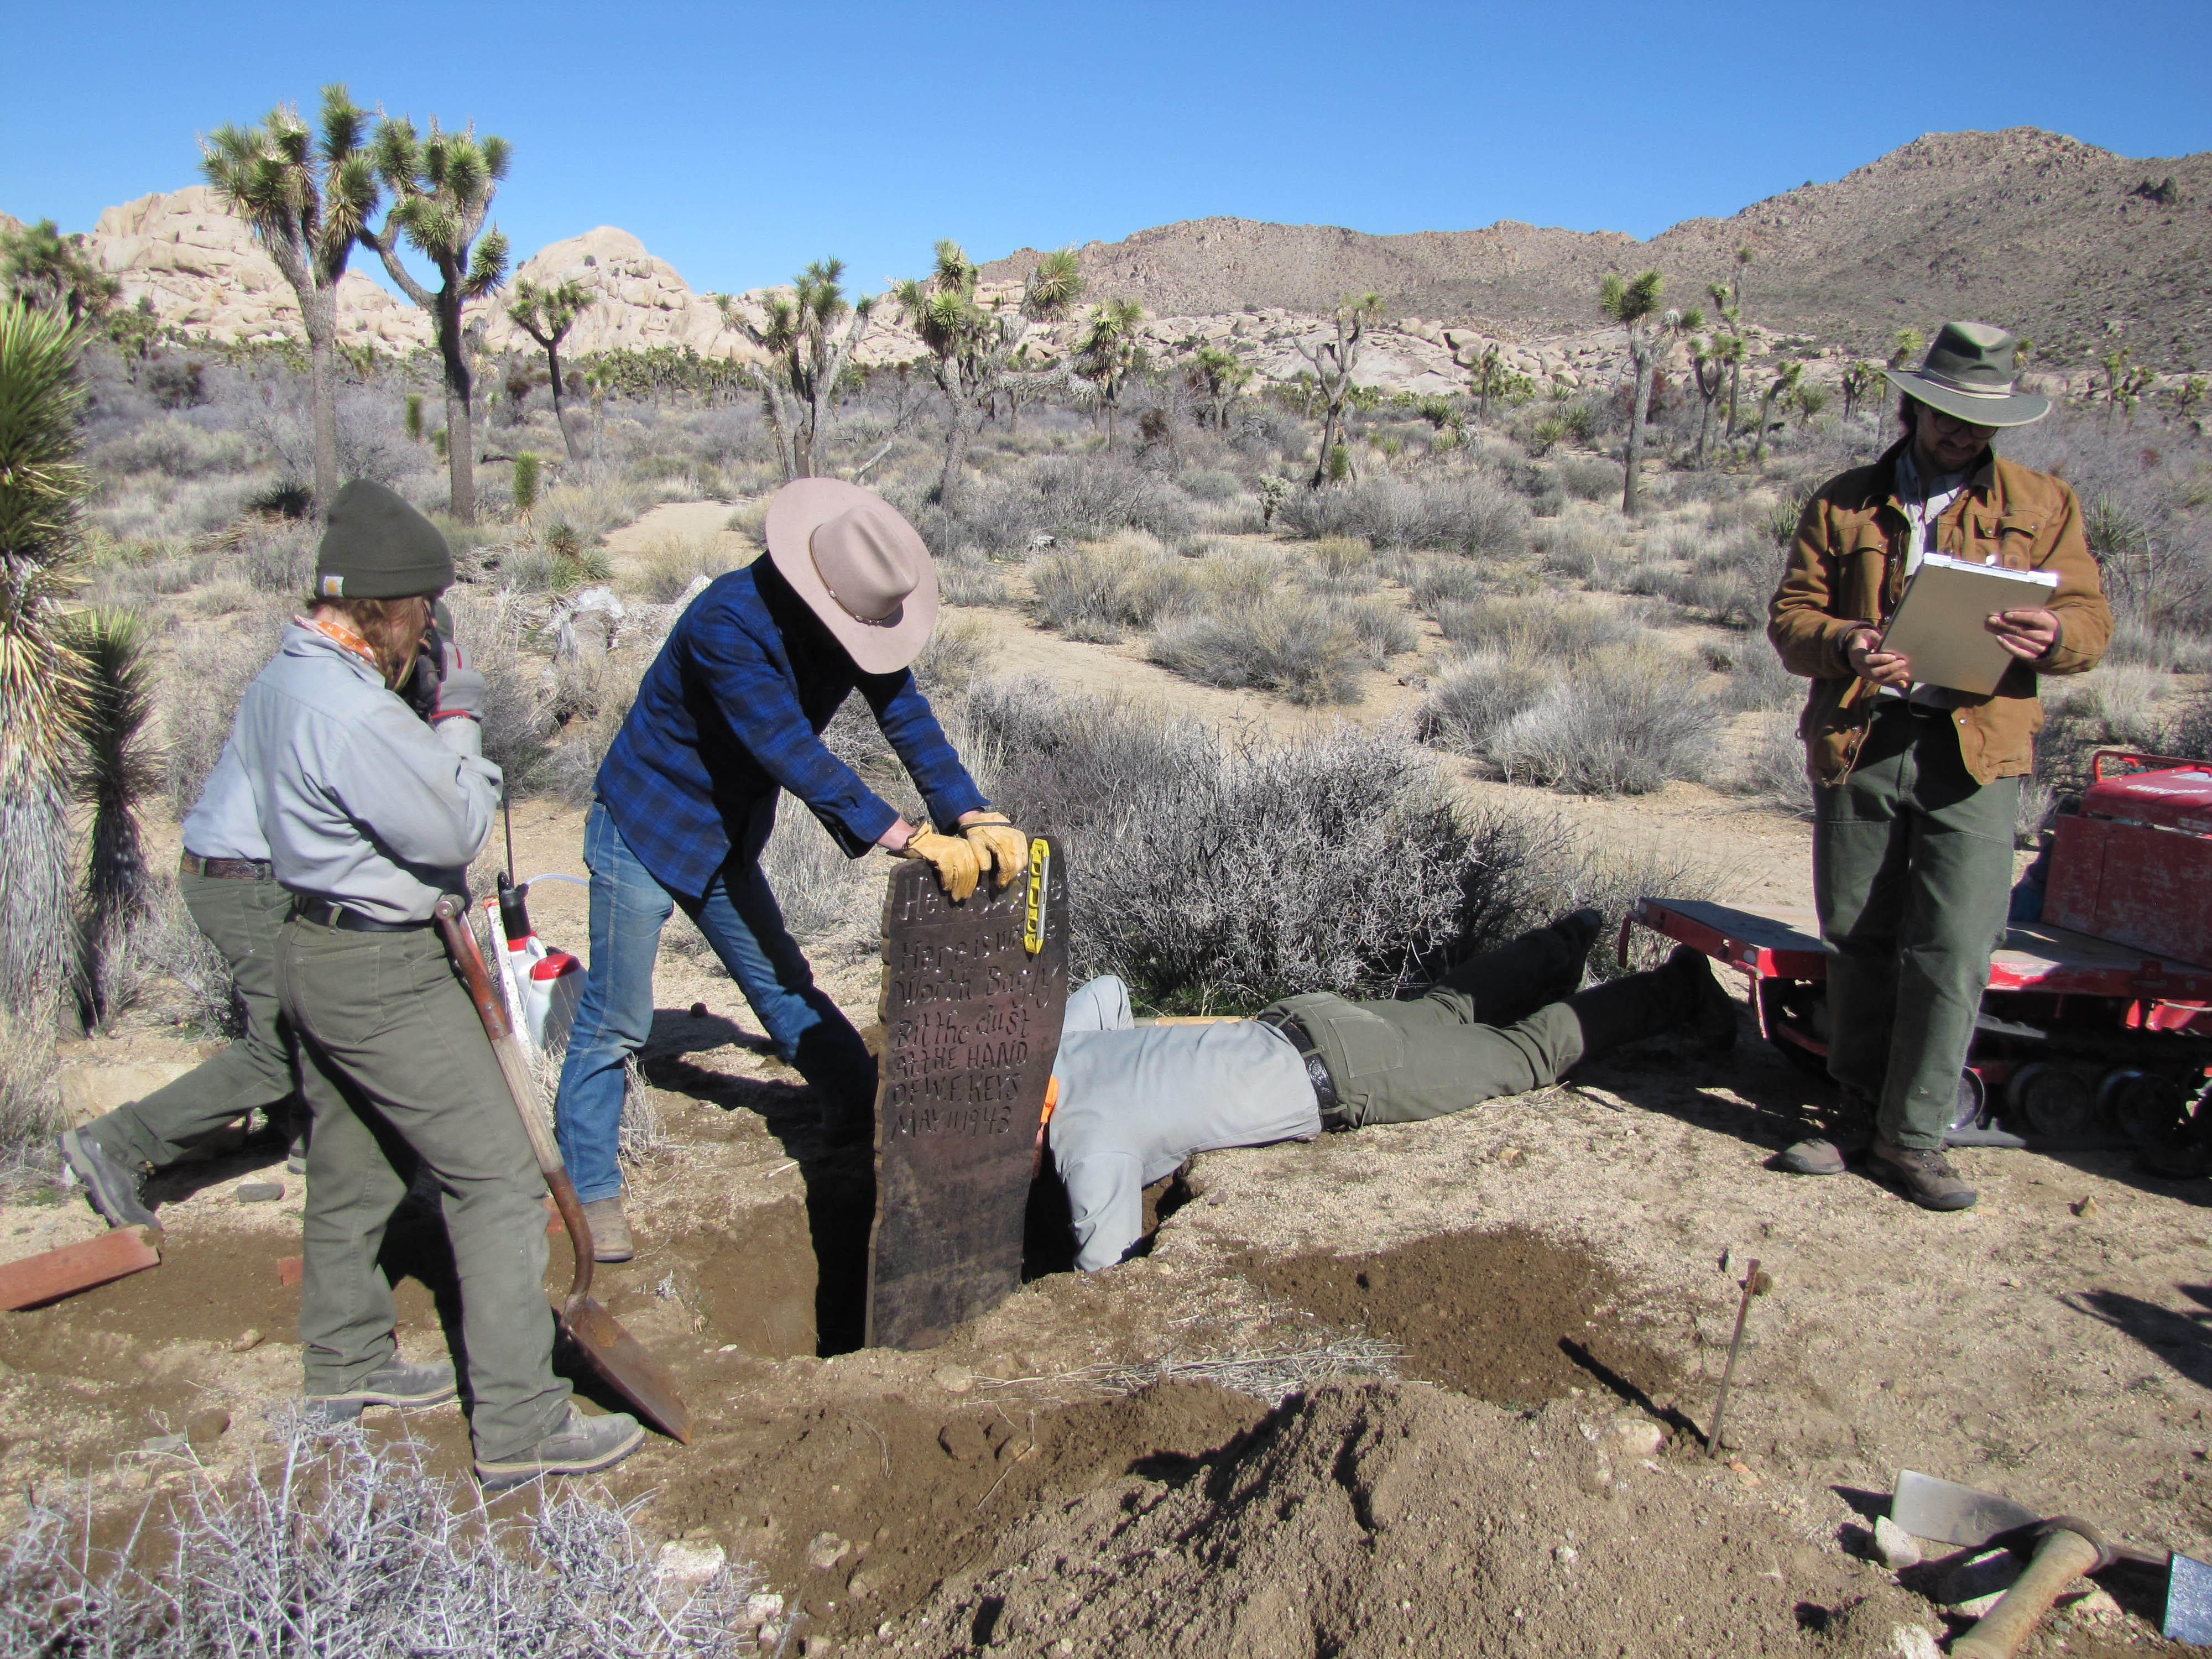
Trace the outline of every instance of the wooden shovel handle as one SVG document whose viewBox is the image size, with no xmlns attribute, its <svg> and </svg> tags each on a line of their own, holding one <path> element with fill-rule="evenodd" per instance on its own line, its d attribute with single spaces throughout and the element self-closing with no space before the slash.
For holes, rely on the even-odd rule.
<svg viewBox="0 0 2212 1659">
<path fill-rule="evenodd" d="M 2026 1571 L 1975 1626 L 1951 1645 L 1953 1659 L 2009 1659 L 2033 1631 L 2056 1600 L 2074 1580 L 2096 1567 L 2107 1553 L 2100 1541 L 2063 1527 L 2055 1527 L 2044 1537 Z"/>
<path fill-rule="evenodd" d="M 576 1260 L 568 1300 L 572 1305 L 589 1294 L 596 1261 L 590 1228 L 538 1099 L 538 1085 L 521 1048 L 468 922 L 461 901 L 451 894 L 441 896 L 434 913 L 450 955 L 477 1011 L 535 1156 L 571 1242 Z"/>
</svg>

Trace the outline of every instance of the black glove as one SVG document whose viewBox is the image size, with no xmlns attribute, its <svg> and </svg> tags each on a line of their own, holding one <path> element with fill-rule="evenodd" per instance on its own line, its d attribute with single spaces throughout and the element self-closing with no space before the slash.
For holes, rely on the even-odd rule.
<svg viewBox="0 0 2212 1659">
<path fill-rule="evenodd" d="M 427 723 L 433 721 L 440 705 L 440 688 L 447 671 L 447 660 L 453 637 L 453 617 L 442 599 L 433 601 L 431 626 L 426 629 L 408 678 L 398 689 L 398 693 L 414 713 Z"/>
</svg>

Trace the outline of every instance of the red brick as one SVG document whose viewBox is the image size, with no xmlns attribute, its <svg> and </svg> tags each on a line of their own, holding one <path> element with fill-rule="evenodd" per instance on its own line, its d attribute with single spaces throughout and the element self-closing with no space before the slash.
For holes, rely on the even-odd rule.
<svg viewBox="0 0 2212 1659">
<path fill-rule="evenodd" d="M 276 1273 L 281 1285 L 297 1286 L 301 1283 L 303 1273 L 303 1258 L 297 1256 L 278 1258 L 276 1264 Z"/>
<path fill-rule="evenodd" d="M 142 1226 L 115 1228 L 94 1239 L 52 1250 L 0 1266 L 0 1309 L 17 1310 L 56 1299 L 160 1264 L 160 1230 Z"/>
</svg>

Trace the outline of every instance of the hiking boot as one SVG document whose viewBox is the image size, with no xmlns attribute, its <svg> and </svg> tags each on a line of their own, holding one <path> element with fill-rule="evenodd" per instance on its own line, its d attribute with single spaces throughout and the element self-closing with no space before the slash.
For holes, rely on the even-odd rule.
<svg viewBox="0 0 2212 1659">
<path fill-rule="evenodd" d="M 1964 1210 L 1977 1203 L 1978 1194 L 1958 1176 L 1941 1150 L 1909 1148 L 1877 1138 L 1874 1144 L 1869 1162 L 1871 1170 L 1921 1207 L 1944 1212 Z"/>
<path fill-rule="evenodd" d="M 1678 945 L 1668 957 L 1663 970 L 1679 980 L 1690 1004 L 1685 1024 L 1707 1054 L 1717 1058 L 1731 1053 L 1737 1041 L 1739 1024 L 1737 1003 L 1714 977 L 1708 957 L 1690 945 Z"/>
<path fill-rule="evenodd" d="M 1784 1172 L 1817 1176 L 1843 1174 L 1850 1161 L 1864 1158 L 1877 1137 L 1873 1124 L 1863 1117 L 1837 1114 L 1829 1119 L 1821 1134 L 1807 1137 L 1790 1146 L 1776 1157 L 1772 1167 Z"/>
<path fill-rule="evenodd" d="M 1603 912 L 1594 907 L 1587 907 L 1550 922 L 1549 929 L 1561 937 L 1571 948 L 1578 978 L 1585 958 L 1605 927 L 1606 921 Z"/>
<path fill-rule="evenodd" d="M 564 1426 L 518 1455 L 494 1462 L 478 1459 L 475 1468 L 481 1489 L 488 1492 L 502 1491 L 547 1475 L 594 1473 L 610 1468 L 634 1452 L 643 1442 L 646 1431 L 633 1416 L 617 1413 L 588 1418 L 571 1402 Z"/>
<path fill-rule="evenodd" d="M 143 1176 L 131 1170 L 81 1130 L 73 1128 L 58 1136 L 58 1147 L 71 1182 L 83 1185 L 90 1206 L 112 1227 L 141 1225 L 160 1230 L 160 1224 L 143 1199 Z"/>
<path fill-rule="evenodd" d="M 635 1249 L 629 1228 L 618 1195 L 583 1203 L 580 1207 L 592 1236 L 594 1261 L 604 1263 L 627 1262 L 634 1258 Z"/>
<path fill-rule="evenodd" d="M 449 1359 L 411 1364 L 394 1356 L 369 1374 L 356 1389 L 333 1395 L 306 1396 L 304 1411 L 311 1428 L 333 1428 L 357 1421 L 367 1407 L 378 1406 L 404 1410 L 431 1407 L 453 1400 L 458 1393 L 454 1367 Z"/>
</svg>

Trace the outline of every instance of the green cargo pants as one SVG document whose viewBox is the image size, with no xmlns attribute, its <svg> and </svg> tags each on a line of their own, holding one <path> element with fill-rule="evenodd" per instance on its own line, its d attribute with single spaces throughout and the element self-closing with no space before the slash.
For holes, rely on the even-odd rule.
<svg viewBox="0 0 2212 1659">
<path fill-rule="evenodd" d="M 1418 998 L 1402 1001 L 1354 1001 L 1324 992 L 1285 999 L 1261 1015 L 1281 1012 L 1300 1019 L 1322 1057 L 1349 1126 L 1421 1121 L 1463 1110 L 1483 1101 L 1547 1087 L 1574 1066 L 1584 1051 L 1582 1024 L 1563 1000 L 1578 984 L 1583 964 L 1550 930 L 1539 930 L 1462 966 Z"/>
<path fill-rule="evenodd" d="M 275 1109 L 295 1094 L 293 1042 L 279 1016 L 275 952 L 279 931 L 291 909 L 291 895 L 272 879 L 222 878 L 180 871 L 179 889 L 194 922 L 228 960 L 246 1013 L 246 1033 L 203 1064 L 153 1093 L 102 1115 L 80 1132 L 128 1167 L 162 1167 L 176 1161 L 198 1139 L 253 1110 Z"/>
<path fill-rule="evenodd" d="M 356 1387 L 393 1352 L 392 1288 L 377 1263 L 386 1223 L 409 1188 L 408 1171 L 417 1158 L 435 1177 L 459 1276 L 473 1437 L 479 1461 L 514 1458 L 563 1425 L 570 1389 L 550 1368 L 554 1323 L 542 1282 L 548 1259 L 543 1180 L 478 1018 L 433 929 L 371 933 L 341 930 L 294 918 L 283 929 L 277 951 L 281 1005 L 300 1042 L 303 1091 L 314 1118 L 307 1161 L 301 1332 L 307 1394 L 340 1394 Z"/>
<path fill-rule="evenodd" d="M 1994 949 L 2005 933 L 2021 782 L 2016 777 L 1979 785 L 1962 763 L 1952 712 L 1914 709 L 1898 702 L 1878 708 L 1853 769 L 1839 784 L 1815 786 L 1814 891 L 1826 957 L 1830 1073 L 1852 1102 L 1873 1109 L 1879 1134 L 1906 1148 L 1940 1149 L 1952 1115 Z"/>
</svg>

